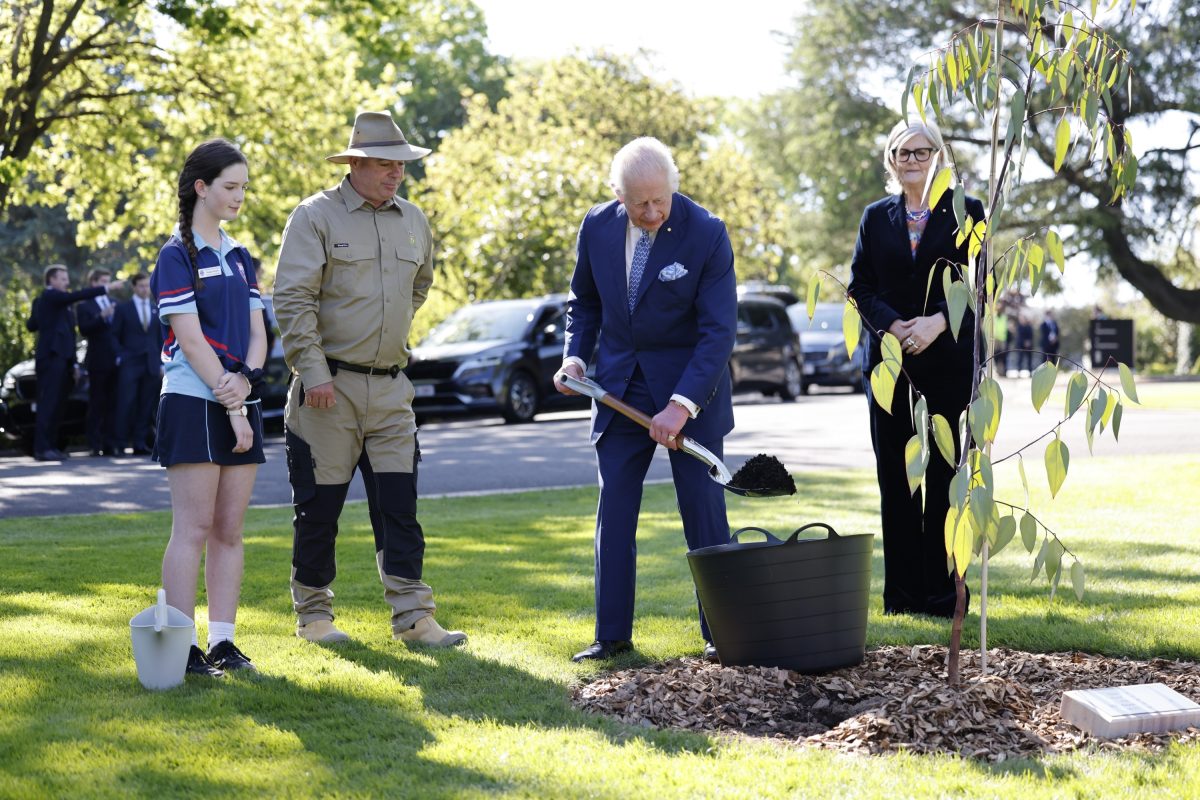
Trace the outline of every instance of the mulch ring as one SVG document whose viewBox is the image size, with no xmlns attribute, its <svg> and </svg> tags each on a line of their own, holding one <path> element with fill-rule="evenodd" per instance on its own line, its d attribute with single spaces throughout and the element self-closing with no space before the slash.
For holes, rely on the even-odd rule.
<svg viewBox="0 0 1200 800">
<path fill-rule="evenodd" d="M 573 700 L 579 708 L 638 726 L 734 733 L 859 754 L 879 754 L 903 750 L 920 753 L 952 753 L 993 762 L 1076 750 L 1083 747 L 1160 749 L 1172 742 L 1200 742 L 1200 729 L 1194 727 L 1168 734 L 1138 734 L 1114 740 L 1096 739 L 1063 720 L 1058 711 L 1063 691 L 1160 682 L 1194 700 L 1200 697 L 1200 664 L 1166 660 L 1134 661 L 1080 653 L 1040 654 L 1001 649 L 989 650 L 987 676 L 981 676 L 978 651 L 962 651 L 960 658 L 961 690 L 947 686 L 946 646 L 919 645 L 910 647 L 886 646 L 868 650 L 863 664 L 822 675 L 806 675 L 779 668 L 725 667 L 690 657 L 609 674 L 574 691 Z"/>
</svg>

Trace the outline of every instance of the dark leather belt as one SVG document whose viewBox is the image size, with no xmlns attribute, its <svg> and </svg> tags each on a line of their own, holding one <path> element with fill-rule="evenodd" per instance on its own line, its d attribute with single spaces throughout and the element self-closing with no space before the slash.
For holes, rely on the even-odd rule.
<svg viewBox="0 0 1200 800">
<path fill-rule="evenodd" d="M 326 361 L 330 368 L 332 375 L 336 375 L 338 370 L 345 370 L 351 372 L 373 376 L 389 376 L 394 379 L 400 372 L 402 368 L 398 365 L 393 365 L 389 367 L 371 367 L 358 365 L 340 361 L 332 358 L 327 358 Z"/>
</svg>

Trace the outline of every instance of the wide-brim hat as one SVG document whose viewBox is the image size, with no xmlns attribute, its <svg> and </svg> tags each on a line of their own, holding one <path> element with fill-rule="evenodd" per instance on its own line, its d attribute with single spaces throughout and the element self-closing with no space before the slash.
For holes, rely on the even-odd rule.
<svg viewBox="0 0 1200 800">
<path fill-rule="evenodd" d="M 326 157 L 327 161 L 339 164 L 347 164 L 352 157 L 369 157 L 388 160 L 403 161 L 411 161 L 419 159 L 429 154 L 431 150 L 409 144 L 400 128 L 395 123 L 388 112 L 360 112 L 356 117 L 348 148 L 342 152 Z"/>
</svg>

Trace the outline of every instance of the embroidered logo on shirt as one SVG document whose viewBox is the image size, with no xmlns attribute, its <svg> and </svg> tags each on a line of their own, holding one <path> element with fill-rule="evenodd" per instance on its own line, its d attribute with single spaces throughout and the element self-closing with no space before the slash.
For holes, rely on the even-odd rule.
<svg viewBox="0 0 1200 800">
<path fill-rule="evenodd" d="M 222 271 L 220 266 L 216 266 L 212 267 L 198 269 L 198 275 L 200 279 L 212 278 L 221 275 Z"/>
<path fill-rule="evenodd" d="M 350 247 L 350 243 L 334 243 L 332 248 L 346 248 Z"/>
<path fill-rule="evenodd" d="M 681 264 L 676 262 L 665 267 L 659 272 L 658 279 L 665 282 L 679 279 L 687 275 L 689 271 Z"/>
<path fill-rule="evenodd" d="M 416 245 L 416 241 L 415 234 L 410 234 L 410 245 L 415 247 Z"/>
<path fill-rule="evenodd" d="M 240 259 L 234 259 L 233 263 L 236 267 L 240 275 L 244 282 L 248 282 L 245 271 Z"/>
</svg>

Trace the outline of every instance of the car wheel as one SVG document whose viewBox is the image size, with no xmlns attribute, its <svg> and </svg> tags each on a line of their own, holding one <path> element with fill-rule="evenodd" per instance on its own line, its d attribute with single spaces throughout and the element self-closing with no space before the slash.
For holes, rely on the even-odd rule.
<svg viewBox="0 0 1200 800">
<path fill-rule="evenodd" d="M 502 415 L 506 422 L 514 424 L 527 423 L 533 420 L 538 408 L 538 396 L 537 387 L 532 377 L 524 371 L 515 371 L 510 378 L 507 387 L 502 408 Z"/>
<path fill-rule="evenodd" d="M 779 392 L 780 398 L 787 403 L 793 401 L 805 391 L 802 370 L 795 358 L 789 357 L 784 362 L 784 383 Z"/>
</svg>

